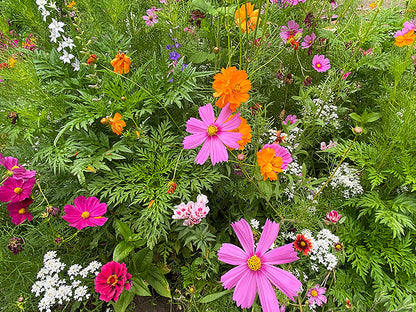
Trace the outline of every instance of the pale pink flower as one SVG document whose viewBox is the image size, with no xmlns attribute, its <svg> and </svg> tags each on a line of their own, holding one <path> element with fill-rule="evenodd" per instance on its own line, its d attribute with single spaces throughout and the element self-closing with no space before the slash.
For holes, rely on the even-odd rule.
<svg viewBox="0 0 416 312">
<path fill-rule="evenodd" d="M 305 36 L 304 40 L 301 44 L 302 48 L 305 49 L 310 48 L 315 40 L 316 39 L 316 35 L 313 33 L 310 35 Z"/>
<path fill-rule="evenodd" d="M 152 9 L 145 10 L 147 15 L 145 15 L 142 17 L 145 22 L 147 26 L 151 26 L 151 27 L 155 25 L 158 21 L 158 16 L 156 15 L 156 11 Z"/>
<path fill-rule="evenodd" d="M 313 57 L 312 64 L 314 69 L 319 72 L 325 72 L 330 69 L 331 66 L 328 58 L 325 58 L 325 55 L 316 55 Z"/>
<path fill-rule="evenodd" d="M 294 37 L 299 33 L 301 34 L 303 30 L 303 28 L 300 28 L 299 30 L 299 25 L 293 20 L 292 20 L 288 22 L 288 26 L 282 26 L 281 29 L 280 36 L 286 44 L 287 40 L 288 42 L 289 37 L 293 36 Z"/>
<path fill-rule="evenodd" d="M 336 210 L 331 210 L 333 211 L 328 212 L 326 216 L 326 220 L 327 220 L 333 223 L 334 224 L 336 224 L 340 219 L 342 215 L 337 212 Z"/>
<path fill-rule="evenodd" d="M 181 219 L 185 220 L 183 224 L 185 226 L 191 226 L 195 224 L 199 224 L 203 217 L 204 219 L 210 210 L 208 206 L 206 206 L 208 200 L 206 196 L 202 194 L 197 196 L 197 202 L 189 201 L 187 204 L 183 203 L 174 207 L 177 208 L 173 212 L 172 219 Z"/>
<path fill-rule="evenodd" d="M 315 284 L 317 285 L 313 288 L 309 289 L 307 293 L 308 301 L 309 305 L 313 305 L 322 306 L 322 304 L 327 302 L 327 298 L 324 295 L 326 291 L 326 288 L 322 287 L 319 286 L 319 284 Z"/>
</svg>

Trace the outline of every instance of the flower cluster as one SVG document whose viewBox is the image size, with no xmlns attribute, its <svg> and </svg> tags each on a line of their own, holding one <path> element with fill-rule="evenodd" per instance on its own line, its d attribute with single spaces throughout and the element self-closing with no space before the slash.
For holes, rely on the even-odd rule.
<svg viewBox="0 0 416 312">
<path fill-rule="evenodd" d="M 207 196 L 201 194 L 197 196 L 197 201 L 195 202 L 190 201 L 186 204 L 182 203 L 179 205 L 175 206 L 173 213 L 172 219 L 178 219 L 185 220 L 183 224 L 185 226 L 192 226 L 201 222 L 202 218 L 205 218 L 208 213 L 210 209 L 207 205 L 208 201 Z"/>
<path fill-rule="evenodd" d="M 395 45 L 399 47 L 408 46 L 412 45 L 415 40 L 415 36 L 414 32 L 416 27 L 416 19 L 410 21 L 406 21 L 403 26 L 403 29 L 396 32 L 394 36 L 395 38 Z"/>
<path fill-rule="evenodd" d="M 349 164 L 344 162 L 338 169 L 334 175 L 332 181 L 331 179 L 330 185 L 333 189 L 340 188 L 344 197 L 347 198 L 351 198 L 363 193 L 364 192 L 363 188 L 360 183 L 359 171 L 356 169 L 349 166 Z"/>
<path fill-rule="evenodd" d="M 328 270 L 332 270 L 337 266 L 338 260 L 336 256 L 331 252 L 334 245 L 339 242 L 339 237 L 335 235 L 327 229 L 322 229 L 317 235 L 315 239 L 310 233 L 306 232 L 305 236 L 309 235 L 312 242 L 313 247 L 310 254 L 310 260 L 313 262 L 318 263 L 324 266 Z M 316 268 L 317 271 L 319 266 L 312 266 L 312 268 Z"/>
<path fill-rule="evenodd" d="M 124 289 L 129 290 L 131 286 L 131 279 L 132 275 L 127 272 L 127 268 L 125 264 L 112 261 L 102 266 L 101 271 L 96 277 L 94 281 L 95 285 L 95 291 L 100 294 L 100 300 L 108 302 L 113 299 L 116 302 Z"/>
</svg>

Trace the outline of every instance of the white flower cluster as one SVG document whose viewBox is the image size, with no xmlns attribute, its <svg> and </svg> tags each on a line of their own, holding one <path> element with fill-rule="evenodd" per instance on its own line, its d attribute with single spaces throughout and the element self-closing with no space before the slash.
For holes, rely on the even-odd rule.
<svg viewBox="0 0 416 312">
<path fill-rule="evenodd" d="M 354 168 L 349 167 L 349 164 L 344 162 L 338 169 L 330 183 L 330 185 L 333 189 L 341 187 L 342 188 L 342 192 L 345 198 L 351 198 L 363 193 L 364 191 L 360 183 L 360 179 L 359 177 L 358 170 Z"/>
<path fill-rule="evenodd" d="M 48 27 L 50 30 L 50 42 L 56 43 L 59 38 L 63 39 L 59 43 L 57 50 L 59 52 L 63 51 L 60 57 L 64 64 L 69 62 L 73 67 L 74 71 L 78 71 L 80 68 L 80 61 L 72 54 L 70 52 L 75 46 L 72 39 L 63 35 L 64 31 L 64 23 L 52 18 L 52 20 Z M 36 4 L 38 5 L 38 9 L 41 13 L 45 22 L 50 13 L 46 8 L 57 10 L 56 3 L 51 0 L 48 5 L 47 0 L 36 0 Z M 64 49 L 68 48 L 69 51 Z M 70 62 L 74 59 L 73 63 Z"/>
<path fill-rule="evenodd" d="M 259 226 L 259 221 L 255 219 L 251 219 L 250 222 L 251 227 L 256 230 L 258 230 Z"/>
<path fill-rule="evenodd" d="M 338 107 L 334 105 L 328 104 L 324 104 L 323 100 L 319 98 L 313 100 L 317 108 L 317 113 L 319 113 L 319 116 L 315 116 L 316 114 L 312 112 L 313 111 L 309 108 L 305 108 L 304 113 L 305 117 L 316 117 L 321 120 L 323 121 L 324 125 L 328 125 L 334 127 L 335 129 L 339 129 L 340 127 L 340 123 L 338 113 Z"/>
<path fill-rule="evenodd" d="M 328 270 L 332 270 L 336 267 L 338 260 L 336 256 L 331 252 L 335 243 L 339 242 L 339 237 L 335 235 L 327 229 L 323 229 L 317 234 L 316 239 L 311 234 L 310 230 L 306 229 L 302 231 L 306 238 L 311 239 L 312 247 L 310 254 L 311 265 L 311 269 L 318 272 L 319 268 L 318 263 L 324 266 Z"/>
<path fill-rule="evenodd" d="M 38 304 L 39 311 L 51 312 L 52 307 L 57 304 L 62 304 L 71 300 L 81 301 L 90 297 L 87 286 L 81 285 L 82 281 L 74 278 L 78 276 L 85 278 L 90 274 L 97 275 L 102 265 L 96 261 L 91 262 L 88 266 L 83 269 L 81 265 L 77 264 L 72 265 L 68 270 L 67 274 L 72 283 L 68 284 L 68 279 L 60 277 L 59 273 L 63 271 L 66 265 L 58 258 L 55 251 L 49 251 L 44 256 L 43 266 L 37 274 L 37 280 L 32 286 L 31 292 L 35 294 L 36 298 L 44 294 Z"/>
</svg>

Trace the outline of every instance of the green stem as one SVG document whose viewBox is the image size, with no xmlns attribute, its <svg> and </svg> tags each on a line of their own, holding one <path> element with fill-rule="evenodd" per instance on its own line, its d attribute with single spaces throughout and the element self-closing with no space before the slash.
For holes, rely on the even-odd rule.
<svg viewBox="0 0 416 312">
<path fill-rule="evenodd" d="M 81 230 L 77 230 L 74 234 L 67 238 L 63 240 L 62 240 L 61 244 L 71 241 L 73 238 L 77 236 L 80 231 Z"/>
</svg>

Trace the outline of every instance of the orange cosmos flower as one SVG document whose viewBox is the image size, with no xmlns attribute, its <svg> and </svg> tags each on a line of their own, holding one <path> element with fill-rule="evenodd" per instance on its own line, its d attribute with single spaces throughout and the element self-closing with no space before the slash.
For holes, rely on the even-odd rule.
<svg viewBox="0 0 416 312">
<path fill-rule="evenodd" d="M 402 36 L 397 36 L 396 38 L 395 45 L 399 47 L 402 47 L 406 45 L 409 46 L 414 42 L 415 38 L 414 30 L 410 30 L 410 31 Z"/>
<path fill-rule="evenodd" d="M 128 73 L 129 71 L 129 66 L 131 63 L 130 58 L 126 55 L 124 53 L 120 53 L 120 51 L 119 51 L 116 56 L 111 62 L 111 64 L 114 68 L 114 72 L 122 74 L 124 68 L 124 73 Z"/>
<path fill-rule="evenodd" d="M 242 102 L 246 102 L 249 98 L 249 94 L 248 93 L 251 89 L 251 83 L 247 78 L 248 76 L 245 70 L 237 70 L 236 67 L 231 67 L 226 69 L 222 68 L 221 73 L 216 74 L 214 77 L 213 88 L 216 92 L 212 95 L 215 97 L 220 97 L 216 103 L 216 106 L 222 108 L 229 103 L 232 111 L 235 112 L 236 108 L 240 106 Z"/>
<path fill-rule="evenodd" d="M 118 135 L 122 134 L 121 133 L 121 132 L 126 125 L 126 123 L 121 119 L 122 117 L 119 113 L 115 113 L 114 117 L 109 119 L 109 123 L 112 129 L 112 131 Z"/>
<path fill-rule="evenodd" d="M 283 159 L 280 157 L 275 157 L 275 150 L 271 148 L 265 148 L 257 152 L 257 162 L 260 167 L 260 171 L 263 176 L 265 181 L 268 177 L 271 181 L 277 180 L 277 172 L 282 172 L 283 170 L 281 168 L 283 164 Z"/>
<path fill-rule="evenodd" d="M 250 126 L 244 118 L 240 116 L 241 122 L 239 127 L 235 129 L 230 131 L 231 132 L 235 132 L 240 133 L 242 134 L 242 138 L 237 143 L 240 145 L 239 150 L 244 150 L 244 148 L 246 144 L 251 142 L 252 135 L 251 132 L 252 130 Z M 232 117 L 231 115 L 229 119 Z M 233 149 L 231 148 L 230 148 L 231 150 Z"/>
<path fill-rule="evenodd" d="M 235 22 L 236 26 L 240 28 L 242 32 L 246 32 L 247 30 L 247 25 L 252 32 L 256 27 L 259 11 L 258 9 L 254 10 L 254 4 L 249 3 L 243 4 L 240 8 L 239 10 L 236 10 L 235 15 Z M 261 19 L 259 19 L 258 23 L 260 23 Z"/>
</svg>

